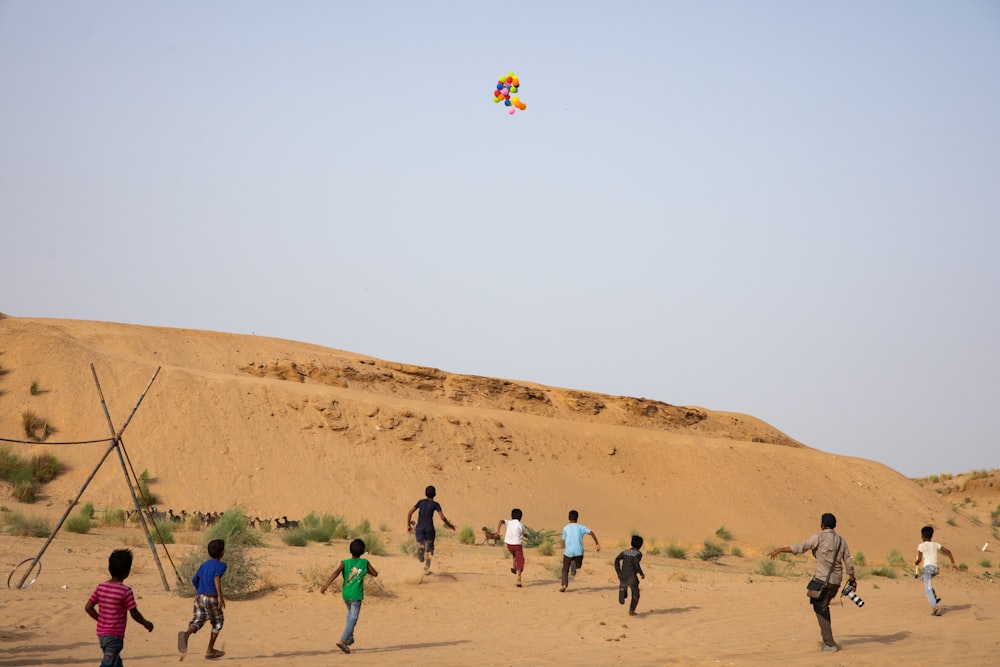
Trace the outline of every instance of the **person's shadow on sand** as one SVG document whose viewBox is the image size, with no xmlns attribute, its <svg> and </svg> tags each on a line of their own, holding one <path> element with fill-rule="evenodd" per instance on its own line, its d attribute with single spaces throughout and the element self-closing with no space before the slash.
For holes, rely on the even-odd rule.
<svg viewBox="0 0 1000 667">
<path fill-rule="evenodd" d="M 887 635 L 844 635 L 844 639 L 841 643 L 844 645 L 867 643 L 893 644 L 904 640 L 911 636 L 911 631 L 903 631 Z"/>
<path fill-rule="evenodd" d="M 640 610 L 637 611 L 637 616 L 639 617 L 647 615 L 660 615 L 685 613 L 701 609 L 699 606 L 687 606 L 689 607 L 677 608 L 673 608 L 651 609 L 646 611 Z"/>
</svg>

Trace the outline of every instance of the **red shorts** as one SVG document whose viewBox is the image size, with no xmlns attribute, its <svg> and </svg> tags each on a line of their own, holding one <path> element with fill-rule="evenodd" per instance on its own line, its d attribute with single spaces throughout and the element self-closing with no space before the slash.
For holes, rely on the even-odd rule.
<svg viewBox="0 0 1000 667">
<path fill-rule="evenodd" d="M 523 548 L 521 544 L 506 544 L 508 550 L 513 556 L 515 565 L 515 569 L 519 572 L 523 571 L 524 567 L 524 559 Z"/>
</svg>

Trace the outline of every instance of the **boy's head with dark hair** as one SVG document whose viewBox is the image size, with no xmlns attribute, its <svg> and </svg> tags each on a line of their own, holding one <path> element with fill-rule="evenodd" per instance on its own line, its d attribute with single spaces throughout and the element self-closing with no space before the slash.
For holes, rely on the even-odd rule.
<svg viewBox="0 0 1000 667">
<path fill-rule="evenodd" d="M 824 513 L 821 517 L 821 527 L 829 529 L 835 529 L 837 524 L 836 516 L 831 513 Z"/>
<path fill-rule="evenodd" d="M 353 558 L 360 558 L 364 554 L 366 550 L 366 546 L 365 542 L 361 538 L 357 538 L 350 543 L 349 548 L 351 554 Z"/>
<path fill-rule="evenodd" d="M 511 512 L 511 518 L 515 520 L 519 520 L 522 518 L 523 514 L 521 510 L 522 509 L 514 508 Z"/>
<path fill-rule="evenodd" d="M 568 518 L 570 522 L 575 522 L 578 520 L 579 514 L 577 510 L 570 510 L 568 514 Z"/>
<path fill-rule="evenodd" d="M 436 488 L 432 485 L 428 485 L 425 490 L 425 494 L 427 498 L 434 498 L 436 495 Z"/>
<path fill-rule="evenodd" d="M 934 530 L 933 526 L 926 526 L 921 529 L 921 535 L 924 540 L 927 541 L 931 540 L 933 538 Z"/>
<path fill-rule="evenodd" d="M 113 578 L 124 579 L 128 577 L 130 573 L 133 560 L 133 553 L 128 549 L 120 549 L 112 552 L 109 557 L 108 564 L 109 573 Z"/>
<path fill-rule="evenodd" d="M 223 556 L 225 549 L 225 542 L 221 539 L 215 539 L 208 542 L 207 548 L 209 556 L 214 559 L 219 559 Z"/>
<path fill-rule="evenodd" d="M 638 535 L 633 535 L 631 538 L 631 547 L 635 549 L 640 549 L 643 545 L 644 541 L 642 537 Z"/>
</svg>

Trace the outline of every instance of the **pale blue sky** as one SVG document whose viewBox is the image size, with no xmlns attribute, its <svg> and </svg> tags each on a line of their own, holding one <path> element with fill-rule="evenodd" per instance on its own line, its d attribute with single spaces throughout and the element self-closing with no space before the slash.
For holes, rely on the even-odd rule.
<svg viewBox="0 0 1000 667">
<path fill-rule="evenodd" d="M 68 2 L 0 0 L 0 310 L 14 316 L 86 319 L 271 335 L 467 374 L 494 376 L 752 414 L 819 450 L 875 459 L 911 476 L 1000 466 L 1000 3 L 994 1 L 792 2 Z M 512 70 L 520 76 L 527 110 L 510 117 L 490 100 L 497 76 Z"/>
</svg>

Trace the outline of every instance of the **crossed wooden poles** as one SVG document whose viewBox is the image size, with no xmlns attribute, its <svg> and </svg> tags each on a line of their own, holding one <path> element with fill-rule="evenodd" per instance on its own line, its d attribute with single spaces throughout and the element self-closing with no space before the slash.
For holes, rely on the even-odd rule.
<svg viewBox="0 0 1000 667">
<path fill-rule="evenodd" d="M 25 583 L 37 566 L 40 572 L 40 560 L 89 484 L 112 451 L 117 453 L 134 505 L 166 592 L 170 590 L 158 553 L 131 480 L 123 443 L 121 437 L 158 374 L 161 367 L 157 368 L 120 429 L 116 430 L 112 421 L 94 365 L 91 362 L 90 366 L 112 438 L 111 443 L 93 470 L 83 484 L 74 500 L 70 503 L 56 526 L 36 556 L 21 562 L 14 570 L 8 580 L 8 587 L 15 572 L 25 564 L 31 562 L 17 584 L 18 589 L 26 588 Z"/>
</svg>

